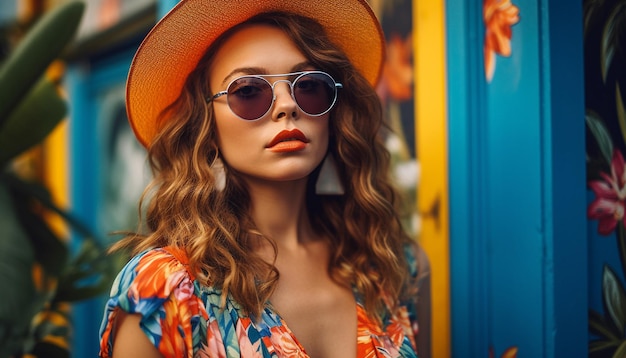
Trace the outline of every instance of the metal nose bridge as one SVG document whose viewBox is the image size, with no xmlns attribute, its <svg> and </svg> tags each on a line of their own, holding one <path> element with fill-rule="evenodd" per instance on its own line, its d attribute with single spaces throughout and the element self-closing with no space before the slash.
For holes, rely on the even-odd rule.
<svg viewBox="0 0 626 358">
<path fill-rule="evenodd" d="M 296 101 L 295 98 L 293 89 L 293 85 L 296 80 L 292 81 L 288 79 L 279 79 L 270 84 L 272 91 L 273 103 L 276 99 L 275 88 L 276 84 L 280 83 L 281 82 L 285 82 L 289 85 L 290 94 L 293 100 Z"/>
</svg>

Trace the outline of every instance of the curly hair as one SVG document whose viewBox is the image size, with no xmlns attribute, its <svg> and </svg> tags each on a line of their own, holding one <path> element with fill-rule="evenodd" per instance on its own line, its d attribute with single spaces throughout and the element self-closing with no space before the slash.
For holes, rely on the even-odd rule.
<svg viewBox="0 0 626 358">
<path fill-rule="evenodd" d="M 285 13 L 265 13 L 257 16 L 231 29 L 212 44 L 196 68 L 189 76 L 180 97 L 165 110 L 160 118 L 161 128 L 149 149 L 149 159 L 155 177 L 144 193 L 140 207 L 149 201 L 144 222 L 149 234 L 133 234 L 121 241 L 117 246 L 132 246 L 135 253 L 154 247 L 175 246 L 186 250 L 191 269 L 204 284 L 223 289 L 223 303 L 229 294 L 250 314 L 258 317 L 277 284 L 279 273 L 273 264 L 264 260 L 250 249 L 252 237 L 262 237 L 270 242 L 276 255 L 276 245 L 257 230 L 249 214 L 250 197 L 243 182 L 234 170 L 229 170 L 225 190 L 215 190 L 216 179 L 210 167 L 219 156 L 212 106 L 204 101 L 209 95 L 208 81 L 210 64 L 220 46 L 238 29 L 249 24 L 269 24 L 283 30 L 316 69 L 327 72 L 344 85 L 330 114 L 330 131 L 329 150 L 335 157 L 346 192 L 340 196 L 318 196 L 314 190 L 319 168 L 310 175 L 307 188 L 307 205 L 312 225 L 327 241 L 330 248 L 329 274 L 338 284 L 353 288 L 362 296 L 366 310 L 374 319 L 380 319 L 387 308 L 394 309 L 395 303 L 407 288 L 408 270 L 403 251 L 410 240 L 403 230 L 398 215 L 397 196 L 389 178 L 389 154 L 383 144 L 382 132 L 385 128 L 380 101 L 374 89 L 355 68 L 345 54 L 325 36 L 323 28 L 312 19 Z"/>
</svg>

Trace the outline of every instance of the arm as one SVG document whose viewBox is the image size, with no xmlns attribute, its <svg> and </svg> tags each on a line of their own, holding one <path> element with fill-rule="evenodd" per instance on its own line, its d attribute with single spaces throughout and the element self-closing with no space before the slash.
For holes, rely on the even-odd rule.
<svg viewBox="0 0 626 358">
<path fill-rule="evenodd" d="M 115 343 L 112 356 L 113 358 L 130 357 L 157 358 L 163 358 L 163 357 L 141 329 L 140 324 L 141 316 L 137 314 L 128 314 L 120 310 L 115 322 L 115 326 L 114 337 Z"/>
</svg>

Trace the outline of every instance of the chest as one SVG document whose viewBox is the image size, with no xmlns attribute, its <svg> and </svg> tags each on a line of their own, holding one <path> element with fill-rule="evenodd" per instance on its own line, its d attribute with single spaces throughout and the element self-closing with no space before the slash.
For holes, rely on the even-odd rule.
<svg viewBox="0 0 626 358">
<path fill-rule="evenodd" d="M 357 305 L 353 293 L 349 288 L 341 286 L 329 278 L 316 280 L 288 282 L 279 281 L 279 286 L 271 299 L 272 307 L 280 316 L 293 334 L 311 357 L 318 358 L 349 357 L 356 357 L 357 345 Z"/>
<path fill-rule="evenodd" d="M 251 349 L 264 354 L 258 356 L 267 357 L 331 358 L 340 357 L 415 357 L 415 353 L 403 327 L 409 327 L 408 322 L 401 322 L 394 319 L 386 321 L 382 326 L 370 319 L 349 285 L 343 285 L 332 279 L 328 271 L 328 253 L 323 250 L 308 251 L 306 255 L 279 255 L 275 263 L 279 273 L 278 283 L 260 320 L 251 320 L 246 317 L 241 317 L 232 310 L 222 310 L 216 296 L 210 295 L 203 297 L 215 303 L 206 305 L 210 322 L 218 327 L 226 351 L 240 352 L 242 356 L 256 356 L 243 353 Z M 236 303 L 231 301 L 233 308 L 237 307 Z"/>
<path fill-rule="evenodd" d="M 308 315 L 305 309 L 302 314 L 316 323 L 309 324 L 297 317 L 293 321 L 294 327 L 272 306 L 267 306 L 258 319 L 242 316 L 241 308 L 230 296 L 227 300 L 225 309 L 221 304 L 221 292 L 217 290 L 198 288 L 203 303 L 199 305 L 207 310 L 199 315 L 207 319 L 192 320 L 192 327 L 195 356 L 231 356 L 277 358 L 287 357 L 308 358 L 347 357 L 376 357 L 380 358 L 403 357 L 416 358 L 412 334 L 408 330 L 410 326 L 406 312 L 385 322 L 382 326 L 370 319 L 362 305 L 358 302 L 350 308 L 353 313 L 356 305 L 356 327 L 346 329 L 339 319 L 332 321 L 319 321 L 314 315 Z M 344 335 L 340 332 L 356 332 Z M 194 321 L 199 325 L 194 328 Z M 302 321 L 306 324 L 298 326 Z"/>
</svg>

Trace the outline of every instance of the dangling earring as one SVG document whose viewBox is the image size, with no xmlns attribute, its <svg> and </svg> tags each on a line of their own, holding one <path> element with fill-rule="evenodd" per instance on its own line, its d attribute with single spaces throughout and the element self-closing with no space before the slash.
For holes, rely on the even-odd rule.
<svg viewBox="0 0 626 358">
<path fill-rule="evenodd" d="M 326 156 L 323 163 L 316 183 L 315 192 L 319 195 L 343 195 L 345 191 L 340 179 L 335 160 L 333 155 L 329 152 Z"/>
<path fill-rule="evenodd" d="M 223 162 L 219 156 L 213 162 L 211 166 L 211 170 L 213 174 L 215 181 L 215 187 L 216 191 L 222 191 L 225 189 L 226 181 L 226 177 L 225 168 Z"/>
</svg>

